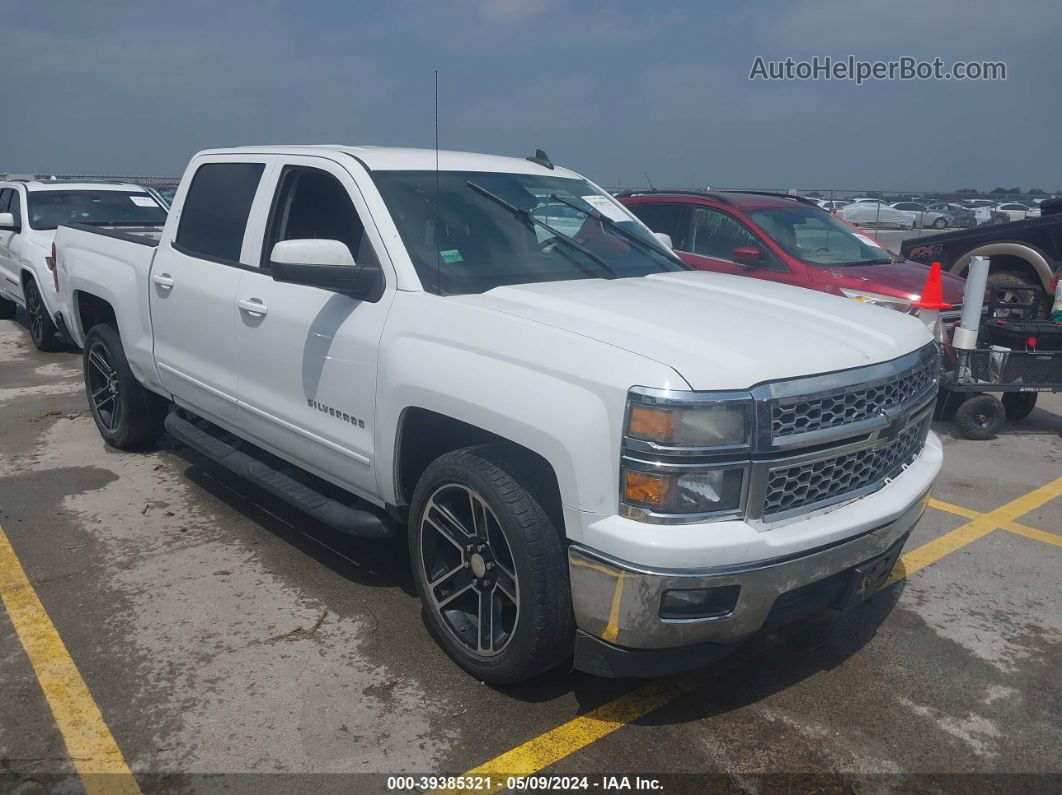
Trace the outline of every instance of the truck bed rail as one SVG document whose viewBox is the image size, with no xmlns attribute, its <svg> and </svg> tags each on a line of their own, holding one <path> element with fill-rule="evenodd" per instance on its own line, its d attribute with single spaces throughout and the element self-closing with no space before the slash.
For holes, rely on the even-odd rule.
<svg viewBox="0 0 1062 795">
<path fill-rule="evenodd" d="M 145 231 L 140 234 L 124 231 L 114 228 L 103 227 L 73 222 L 59 225 L 82 231 L 105 236 L 151 247 L 157 247 L 159 242 L 158 237 L 161 233 L 163 227 L 134 227 Z M 154 234 L 155 238 L 148 235 Z"/>
</svg>

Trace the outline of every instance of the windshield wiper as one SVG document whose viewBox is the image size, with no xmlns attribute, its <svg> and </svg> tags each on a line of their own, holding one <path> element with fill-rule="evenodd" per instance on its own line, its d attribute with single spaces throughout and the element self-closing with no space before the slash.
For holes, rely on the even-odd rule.
<svg viewBox="0 0 1062 795">
<path fill-rule="evenodd" d="M 873 265 L 884 264 L 892 264 L 893 262 L 892 258 L 873 258 L 875 259 L 858 260 L 845 263 L 846 266 Z"/>
<path fill-rule="evenodd" d="M 474 191 L 493 201 L 529 226 L 538 225 L 553 234 L 555 238 L 578 251 L 596 263 L 609 275 L 605 278 L 613 279 L 618 277 L 618 273 L 604 260 L 579 242 L 568 236 L 537 218 L 530 212 L 514 205 L 483 187 L 469 180 L 466 185 Z M 573 259 L 570 259 L 578 268 L 589 275 L 597 275 Z"/>
<path fill-rule="evenodd" d="M 566 205 L 597 221 L 604 223 L 627 239 L 639 245 L 642 249 L 666 260 L 670 263 L 679 265 L 685 270 L 689 270 L 688 266 L 672 253 L 667 252 L 647 241 L 635 233 L 625 229 L 616 222 L 595 208 L 585 209 L 567 198 L 551 193 L 550 199 Z"/>
</svg>

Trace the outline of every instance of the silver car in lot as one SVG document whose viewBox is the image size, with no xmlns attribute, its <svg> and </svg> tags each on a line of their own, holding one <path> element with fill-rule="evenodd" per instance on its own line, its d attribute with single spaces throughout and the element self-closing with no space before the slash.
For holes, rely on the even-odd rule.
<svg viewBox="0 0 1062 795">
<path fill-rule="evenodd" d="M 953 228 L 971 228 L 977 225 L 976 213 L 971 209 L 955 203 L 945 202 L 929 204 L 928 209 L 931 211 L 942 214 L 946 219 L 945 226 Z"/>
<path fill-rule="evenodd" d="M 911 201 L 897 202 L 889 206 L 893 209 L 907 213 L 914 220 L 916 227 L 942 229 L 948 225 L 948 219 L 946 215 L 935 211 L 923 204 Z"/>
<path fill-rule="evenodd" d="M 844 220 L 855 225 L 867 227 L 882 228 L 915 229 L 916 222 L 913 214 L 894 208 L 882 201 L 875 199 L 863 199 L 844 207 L 841 211 L 841 215 Z"/>
</svg>

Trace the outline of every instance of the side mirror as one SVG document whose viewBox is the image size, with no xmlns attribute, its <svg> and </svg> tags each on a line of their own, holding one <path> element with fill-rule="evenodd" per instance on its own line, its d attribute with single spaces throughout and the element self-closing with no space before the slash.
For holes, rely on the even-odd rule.
<svg viewBox="0 0 1062 795">
<path fill-rule="evenodd" d="M 296 239 L 275 243 L 270 255 L 270 264 L 274 281 L 316 287 L 370 302 L 377 302 L 382 294 L 383 280 L 381 267 L 375 263 L 357 264 L 347 245 L 338 240 L 318 239 Z"/>
<path fill-rule="evenodd" d="M 671 237 L 668 234 L 659 232 L 653 232 L 654 235 L 658 241 L 659 241 L 670 250 L 673 250 L 674 248 Z"/>
<path fill-rule="evenodd" d="M 4 213 L 0 213 L 0 230 L 13 231 L 20 231 L 20 226 L 15 221 L 14 215 L 8 211 Z"/>
<path fill-rule="evenodd" d="M 747 268 L 753 268 L 758 267 L 763 264 L 764 258 L 763 253 L 758 247 L 752 246 L 735 247 L 731 253 L 731 259 L 735 262 Z"/>
</svg>

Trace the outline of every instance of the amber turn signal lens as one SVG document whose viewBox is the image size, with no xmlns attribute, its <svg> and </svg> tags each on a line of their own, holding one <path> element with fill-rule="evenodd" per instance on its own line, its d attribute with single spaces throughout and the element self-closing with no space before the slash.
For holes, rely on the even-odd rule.
<svg viewBox="0 0 1062 795">
<path fill-rule="evenodd" d="M 668 477 L 651 473 L 628 470 L 625 473 L 624 493 L 626 502 L 653 507 L 660 507 L 666 505 L 669 499 L 673 481 Z"/>
<path fill-rule="evenodd" d="M 628 431 L 633 437 L 664 443 L 672 441 L 675 435 L 675 419 L 677 415 L 674 411 L 636 403 L 631 405 L 629 417 Z"/>
</svg>

